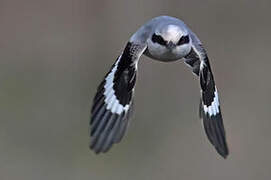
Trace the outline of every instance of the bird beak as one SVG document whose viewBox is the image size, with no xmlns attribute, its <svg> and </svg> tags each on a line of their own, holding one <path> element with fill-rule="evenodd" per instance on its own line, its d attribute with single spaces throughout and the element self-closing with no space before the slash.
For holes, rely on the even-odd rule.
<svg viewBox="0 0 271 180">
<path fill-rule="evenodd" d="M 176 47 L 176 44 L 170 41 L 169 41 L 167 45 L 168 49 L 172 49 Z"/>
</svg>

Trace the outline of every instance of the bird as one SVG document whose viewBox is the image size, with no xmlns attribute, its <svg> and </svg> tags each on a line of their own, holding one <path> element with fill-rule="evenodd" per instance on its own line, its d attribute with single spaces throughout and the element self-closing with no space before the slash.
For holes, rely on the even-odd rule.
<svg viewBox="0 0 271 180">
<path fill-rule="evenodd" d="M 203 121 L 203 125 L 207 138 L 219 154 L 224 158 L 228 157 L 229 152 L 226 140 L 226 135 L 219 101 L 218 92 L 207 54 L 200 40 L 183 21 L 177 18 L 169 16 L 159 16 L 150 20 L 140 27 L 130 38 L 125 47 L 99 85 L 95 96 L 93 100 L 91 111 L 89 127 L 90 131 L 90 139 L 89 148 L 97 154 L 101 153 L 105 153 L 109 151 L 113 145 L 120 142 L 125 134 L 133 111 L 134 103 L 134 95 L 138 65 L 138 61 L 143 54 L 152 59 L 164 62 L 171 62 L 181 60 L 190 67 L 192 73 L 198 77 L 200 86 L 199 118 Z"/>
</svg>

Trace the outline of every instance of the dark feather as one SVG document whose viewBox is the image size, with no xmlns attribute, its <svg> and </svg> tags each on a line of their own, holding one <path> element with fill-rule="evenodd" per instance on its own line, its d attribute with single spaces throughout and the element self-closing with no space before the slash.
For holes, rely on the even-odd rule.
<svg viewBox="0 0 271 180">
<path fill-rule="evenodd" d="M 229 153 L 229 152 L 226 141 L 226 137 L 222 118 L 221 113 L 219 113 L 214 116 L 209 116 L 208 114 L 204 113 L 202 115 L 204 128 L 207 136 L 209 140 L 213 145 L 217 151 L 222 157 L 226 158 Z"/>
<path fill-rule="evenodd" d="M 200 60 L 198 56 L 194 50 L 192 47 L 188 55 L 184 57 L 185 61 L 185 62 L 188 66 L 192 68 L 192 72 L 196 75 L 198 76 L 199 74 L 200 64 Z"/>
<path fill-rule="evenodd" d="M 111 69 L 97 89 L 97 92 L 93 100 L 93 106 L 91 111 L 91 115 L 90 126 L 91 124 L 90 132 L 91 140 L 90 145 L 90 149 L 97 153 L 106 152 L 112 147 L 114 143 L 118 143 L 122 138 L 125 134 L 132 109 L 132 104 L 133 90 L 135 85 L 136 79 L 136 68 L 134 62 L 135 55 L 137 47 L 132 44 L 133 43 L 128 43 L 124 51 L 111 68 Z M 114 93 L 112 96 L 115 96 L 118 101 L 112 103 L 118 103 L 124 107 L 129 104 L 129 109 L 119 114 L 111 109 L 107 107 L 107 103 L 104 99 L 110 99 L 104 95 L 105 90 L 106 78 L 110 73 L 116 64 L 116 71 L 114 73 L 113 82 L 110 87 Z"/>
<path fill-rule="evenodd" d="M 199 76 L 201 91 L 201 96 L 199 108 L 199 117 L 203 119 L 203 123 L 205 131 L 207 137 L 211 143 L 222 157 L 226 158 L 229 152 L 227 146 L 225 133 L 222 116 L 221 114 L 220 107 L 218 107 L 219 111 L 214 115 L 209 115 L 208 112 L 204 112 L 203 106 L 206 105 L 207 107 L 211 105 L 214 100 L 216 88 L 214 79 L 208 57 L 206 54 L 206 52 L 202 63 L 200 60 L 199 56 L 193 48 L 192 48 L 189 54 L 185 58 L 185 63 L 191 67 L 194 74 Z M 203 66 L 200 70 L 201 62 Z M 204 49 L 200 50 L 205 53 Z M 199 46 L 201 48 L 203 47 Z"/>
<path fill-rule="evenodd" d="M 227 146 L 225 132 L 223 123 L 223 119 L 221 114 L 220 107 L 218 107 L 219 111 L 215 114 L 211 114 L 211 116 L 208 112 L 204 112 L 203 107 L 204 105 L 208 107 L 211 105 L 214 100 L 215 96 L 216 86 L 215 88 L 215 83 L 209 62 L 208 57 L 207 56 L 205 59 L 205 64 L 202 69 L 200 73 L 200 84 L 202 89 L 201 94 L 201 102 L 200 113 L 200 117 L 202 117 L 205 131 L 207 136 L 209 140 L 213 145 L 217 151 L 222 157 L 226 158 L 229 152 Z"/>
</svg>

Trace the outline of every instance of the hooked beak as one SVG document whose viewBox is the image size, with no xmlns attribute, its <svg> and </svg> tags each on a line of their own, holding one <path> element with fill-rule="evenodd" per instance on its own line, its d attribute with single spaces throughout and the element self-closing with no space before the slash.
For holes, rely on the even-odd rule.
<svg viewBox="0 0 271 180">
<path fill-rule="evenodd" d="M 170 41 L 169 41 L 167 45 L 168 50 L 169 49 L 172 49 L 176 47 L 176 44 Z"/>
</svg>

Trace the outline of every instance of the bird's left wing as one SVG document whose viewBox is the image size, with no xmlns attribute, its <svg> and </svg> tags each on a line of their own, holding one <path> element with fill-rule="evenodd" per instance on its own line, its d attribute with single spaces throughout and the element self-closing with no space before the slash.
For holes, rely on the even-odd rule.
<svg viewBox="0 0 271 180">
<path fill-rule="evenodd" d="M 221 111 L 219 102 L 218 93 L 211 68 L 207 54 L 203 48 L 200 41 L 198 39 L 195 34 L 191 32 L 191 36 L 193 44 L 190 53 L 184 58 L 187 65 L 191 67 L 194 74 L 199 76 L 201 91 L 201 97 L 199 110 L 200 118 L 202 118 L 205 131 L 208 138 L 219 154 L 225 158 L 226 158 L 229 152 L 227 147 L 226 138 Z"/>
<path fill-rule="evenodd" d="M 103 152 L 107 152 L 111 147 L 114 143 L 118 143 L 122 138 L 125 132 L 131 112 L 133 104 L 133 96 L 136 79 L 137 69 L 137 64 L 140 57 L 146 48 L 147 45 L 133 42 L 128 42 L 123 52 L 117 59 L 99 86 L 93 102 L 91 113 L 90 128 L 90 134 L 91 138 L 90 147 L 94 152 L 98 153 Z"/>
</svg>

